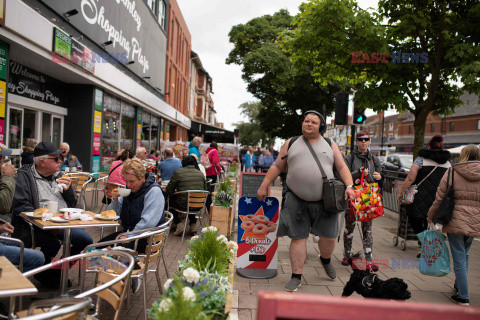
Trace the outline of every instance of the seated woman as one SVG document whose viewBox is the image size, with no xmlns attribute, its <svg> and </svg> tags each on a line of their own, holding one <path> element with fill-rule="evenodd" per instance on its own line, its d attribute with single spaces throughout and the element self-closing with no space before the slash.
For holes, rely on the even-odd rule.
<svg viewBox="0 0 480 320">
<path fill-rule="evenodd" d="M 160 187 L 152 174 L 146 172 L 141 160 L 135 158 L 126 160 L 123 165 L 122 172 L 127 188 L 131 189 L 131 193 L 126 197 L 119 196 L 117 188 L 112 193 L 112 201 L 108 208 L 115 211 L 120 217 L 123 230 L 109 235 L 100 240 L 100 242 L 114 240 L 118 234 L 129 231 L 136 231 L 155 227 L 165 222 L 164 211 L 165 200 Z M 138 241 L 137 251 L 144 254 L 147 243 L 146 238 Z M 122 246 L 132 249 L 134 248 L 134 242 L 125 242 Z"/>
<path fill-rule="evenodd" d="M 169 183 L 166 188 L 166 193 L 168 197 L 172 196 L 175 192 L 191 190 L 207 190 L 206 180 L 204 174 L 199 170 L 197 159 L 191 155 L 186 157 L 182 161 L 182 168 L 177 169 L 172 176 Z M 186 194 L 176 196 L 170 199 L 170 210 L 173 215 L 173 222 L 178 226 L 173 234 L 179 235 L 183 232 L 185 221 L 182 221 L 179 215 L 174 209 L 185 210 L 187 209 L 187 203 L 188 199 Z M 186 233 L 195 233 L 195 227 L 196 219 L 192 219 L 189 218 L 190 229 L 187 228 Z"/>
</svg>

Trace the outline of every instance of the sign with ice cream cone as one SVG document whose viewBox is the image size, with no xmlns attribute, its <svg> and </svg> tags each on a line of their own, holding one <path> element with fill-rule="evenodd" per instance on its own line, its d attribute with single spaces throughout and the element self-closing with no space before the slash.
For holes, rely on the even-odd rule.
<svg viewBox="0 0 480 320">
<path fill-rule="evenodd" d="M 240 197 L 238 208 L 238 231 L 237 272 L 239 275 L 247 278 L 266 279 L 275 277 L 277 273 L 277 263 L 278 259 L 277 254 L 278 242 L 277 235 L 277 229 L 279 217 L 279 203 L 277 199 L 273 197 L 267 197 L 265 202 L 259 201 L 254 197 L 245 197 Z"/>
</svg>

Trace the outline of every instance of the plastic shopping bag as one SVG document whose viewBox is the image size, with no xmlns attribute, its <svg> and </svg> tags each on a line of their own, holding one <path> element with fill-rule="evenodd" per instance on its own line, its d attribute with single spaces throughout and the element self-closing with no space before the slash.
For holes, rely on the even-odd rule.
<svg viewBox="0 0 480 320">
<path fill-rule="evenodd" d="M 450 273 L 450 257 L 448 248 L 445 241 L 446 237 L 438 230 L 431 230 L 434 228 L 430 225 L 428 229 L 418 234 L 418 238 L 422 244 L 422 250 L 419 265 L 420 273 L 432 276 L 444 276 Z"/>
<path fill-rule="evenodd" d="M 350 219 L 353 221 L 358 221 L 365 222 L 384 215 L 384 211 L 382 198 L 380 192 L 379 186 L 377 182 L 373 183 L 367 183 L 367 178 L 362 170 L 360 181 L 360 185 L 354 187 L 355 197 L 355 201 L 350 201 Z"/>
</svg>

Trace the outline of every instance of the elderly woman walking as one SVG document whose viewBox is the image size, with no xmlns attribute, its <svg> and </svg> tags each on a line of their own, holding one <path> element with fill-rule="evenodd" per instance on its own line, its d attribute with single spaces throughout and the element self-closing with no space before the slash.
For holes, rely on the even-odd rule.
<svg viewBox="0 0 480 320">
<path fill-rule="evenodd" d="M 459 163 L 454 165 L 450 174 L 450 181 L 453 180 L 454 198 L 455 203 L 452 216 L 451 221 L 443 227 L 443 232 L 447 233 L 450 248 L 454 266 L 455 278 L 454 288 L 457 290 L 457 294 L 451 296 L 452 301 L 462 305 L 469 305 L 468 276 L 468 264 L 469 256 L 468 252 L 473 242 L 474 237 L 480 237 L 480 149 L 474 145 L 468 145 L 461 150 Z M 434 202 L 428 213 L 427 221 L 432 223 L 444 196 L 449 188 L 446 184 L 448 171 L 443 177 L 436 193 L 436 197 Z M 452 180 L 451 174 L 455 175 Z"/>
</svg>

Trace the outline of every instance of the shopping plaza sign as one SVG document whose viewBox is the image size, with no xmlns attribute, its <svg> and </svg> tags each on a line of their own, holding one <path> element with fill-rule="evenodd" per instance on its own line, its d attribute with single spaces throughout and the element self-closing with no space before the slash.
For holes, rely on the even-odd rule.
<svg viewBox="0 0 480 320">
<path fill-rule="evenodd" d="M 119 57 L 128 60 L 128 68 L 142 77 L 149 76 L 152 86 L 163 87 L 165 70 L 165 59 L 158 59 L 162 54 L 166 55 L 166 36 L 155 19 L 144 1 L 140 0 L 49 0 L 42 0 L 60 15 L 76 10 L 77 14 L 69 16 L 69 21 L 75 28 L 102 47 L 109 54 L 115 58 Z"/>
</svg>

